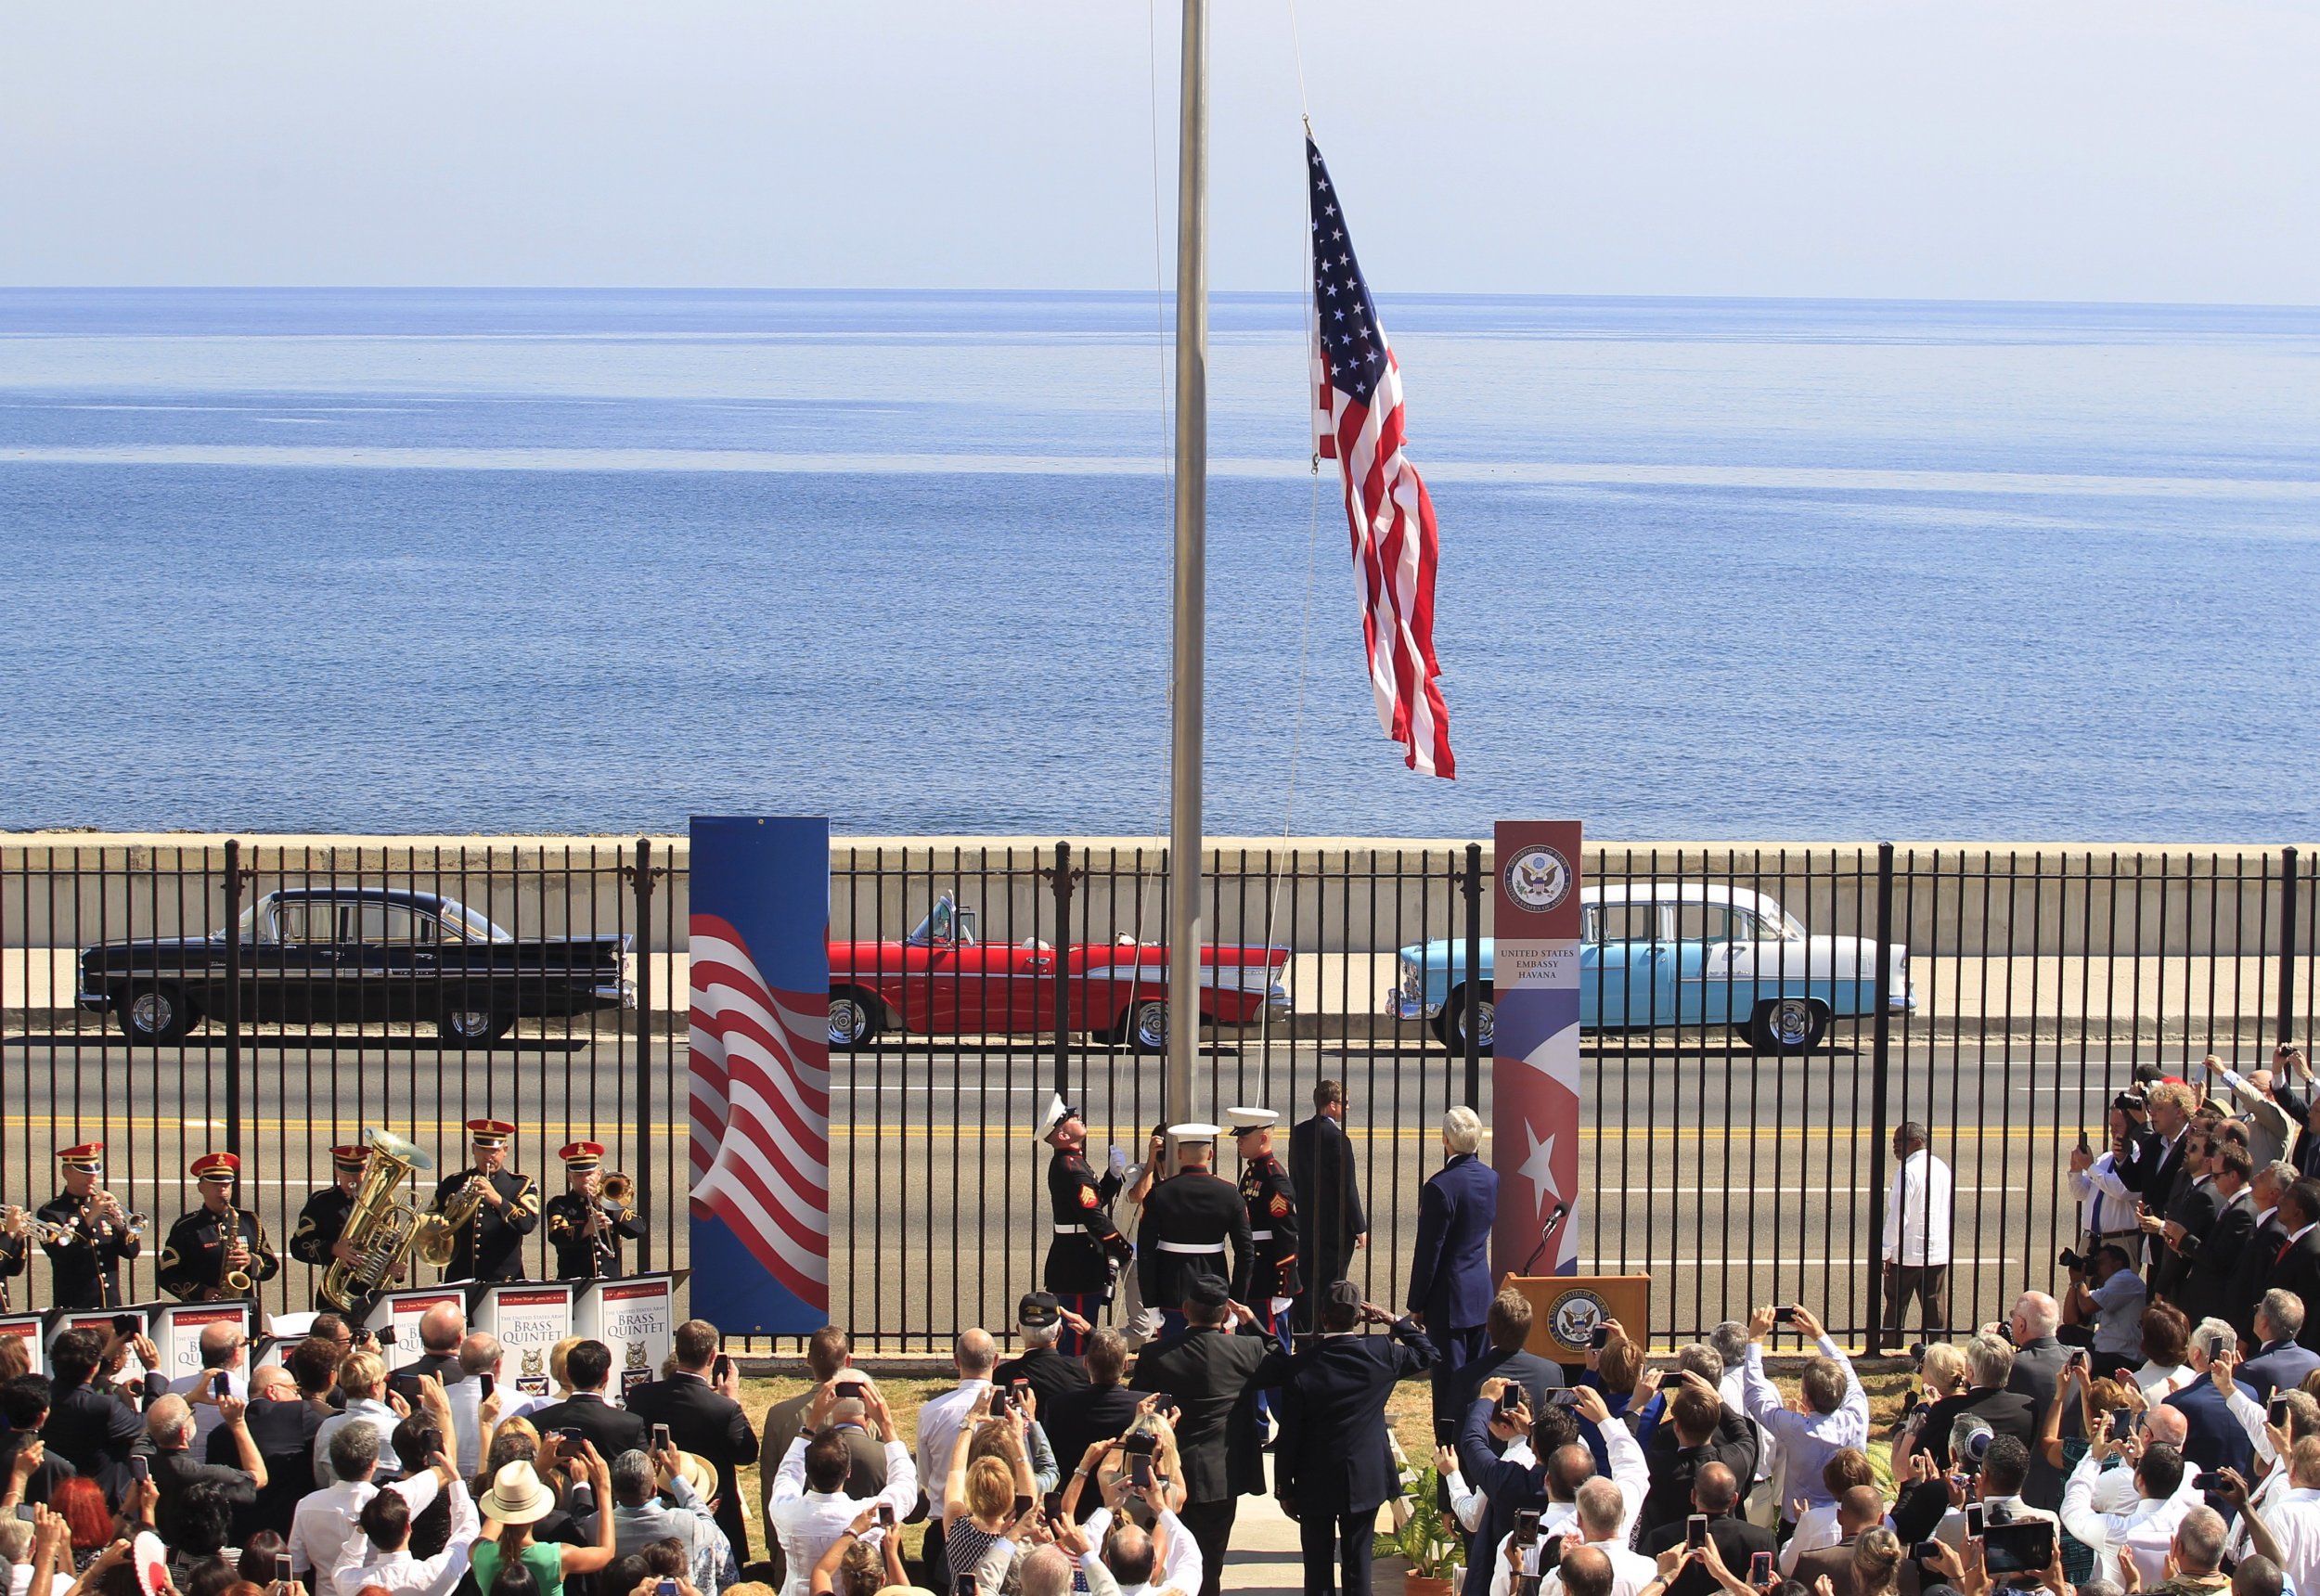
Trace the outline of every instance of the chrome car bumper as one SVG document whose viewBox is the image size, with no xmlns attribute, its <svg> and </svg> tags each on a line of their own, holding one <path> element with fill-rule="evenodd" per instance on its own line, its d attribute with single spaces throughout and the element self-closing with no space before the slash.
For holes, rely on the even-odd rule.
<svg viewBox="0 0 2320 1596">
<path fill-rule="evenodd" d="M 1293 1003 L 1285 986 L 1276 982 L 1268 987 L 1265 999 L 1265 1008 L 1270 1016 L 1276 1017 L 1284 1017 L 1293 1013 Z"/>
<path fill-rule="evenodd" d="M 95 1010 L 104 1010 L 111 1008 L 112 1000 L 107 994 L 84 990 L 76 993 L 76 1001 L 79 1007 Z"/>
<path fill-rule="evenodd" d="M 616 983 L 601 983 L 590 988 L 590 996 L 609 1003 L 615 1002 L 621 1009 L 633 1010 L 637 1006 L 637 989 L 633 980 L 624 979 Z"/>
<path fill-rule="evenodd" d="M 1384 1005 L 1384 1011 L 1387 1016 L 1405 1021 L 1437 1018 L 1441 1011 L 1441 1004 L 1422 1002 L 1398 990 L 1387 994 Z"/>
</svg>

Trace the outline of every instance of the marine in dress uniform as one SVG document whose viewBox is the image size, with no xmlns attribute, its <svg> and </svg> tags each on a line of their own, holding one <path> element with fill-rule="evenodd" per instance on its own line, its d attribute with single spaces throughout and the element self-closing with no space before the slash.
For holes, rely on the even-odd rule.
<svg viewBox="0 0 2320 1596">
<path fill-rule="evenodd" d="M 356 1190 L 368 1157 L 368 1147 L 360 1143 L 331 1148 L 334 1184 L 312 1194 L 299 1215 L 288 1247 L 291 1256 L 321 1271 L 340 1259 L 339 1247 Z M 319 1273 L 315 1282 L 314 1304 L 316 1312 L 346 1312 L 358 1320 L 365 1317 L 372 1299 L 368 1295 L 343 1310 L 322 1294 Z"/>
<path fill-rule="evenodd" d="M 1120 1190 L 1121 1177 L 1109 1171 L 1099 1179 L 1085 1157 L 1086 1129 L 1080 1111 L 1054 1096 L 1037 1134 L 1053 1149 L 1047 1171 L 1052 1233 L 1041 1281 L 1046 1291 L 1056 1297 L 1061 1306 L 1091 1320 L 1110 1296 L 1115 1272 L 1135 1255 L 1114 1221 L 1109 1207 Z M 1059 1349 L 1070 1357 L 1085 1350 L 1085 1337 L 1067 1323 L 1057 1340 Z"/>
<path fill-rule="evenodd" d="M 237 1207 L 232 1201 L 239 1166 L 238 1157 L 229 1152 L 211 1152 L 194 1161 L 189 1170 L 200 1184 L 203 1205 L 181 1216 L 172 1228 L 157 1268 L 157 1282 L 161 1287 L 186 1301 L 257 1300 L 257 1284 L 277 1275 L 281 1264 L 256 1213 Z M 248 1285 L 238 1290 L 226 1285 L 226 1275 L 238 1270 L 249 1276 Z"/>
<path fill-rule="evenodd" d="M 519 1281 L 526 1279 L 522 1252 L 522 1242 L 540 1223 L 540 1196 L 531 1178 L 504 1168 L 515 1126 L 492 1119 L 469 1120 L 472 1161 L 470 1167 L 448 1176 L 437 1187 L 434 1204 L 438 1212 L 451 1203 L 474 1176 L 485 1181 L 485 1194 L 473 1217 L 454 1234 L 452 1256 L 445 1270 L 444 1280 Z"/>
<path fill-rule="evenodd" d="M 622 1274 L 621 1239 L 641 1239 L 647 1231 L 644 1216 L 632 1206 L 610 1206 L 600 1193 L 603 1145 L 591 1141 L 566 1144 L 558 1153 L 565 1167 L 568 1188 L 548 1202 L 544 1210 L 548 1238 L 555 1255 L 558 1280 L 612 1278 Z"/>
<path fill-rule="evenodd" d="M 1302 1288 L 1297 1266 L 1299 1235 L 1293 1184 L 1286 1169 L 1272 1152 L 1272 1128 L 1281 1118 L 1277 1111 L 1235 1106 L 1226 1111 L 1244 1164 L 1239 1191 L 1248 1220 L 1253 1254 L 1250 1289 L 1257 1299 L 1248 1305 L 1257 1315 L 1258 1328 L 1283 1352 L 1290 1350 L 1290 1314 Z"/>
<path fill-rule="evenodd" d="M 1166 1334 L 1180 1332 L 1187 1324 L 1181 1309 L 1195 1276 L 1223 1281 L 1233 1302 L 1245 1304 L 1253 1272 L 1249 1218 L 1237 1189 L 1210 1172 L 1209 1163 L 1221 1128 L 1209 1123 L 1187 1123 L 1169 1126 L 1168 1135 L 1177 1141 L 1182 1167 L 1177 1175 L 1155 1184 L 1147 1199 L 1139 1231 L 1139 1277 L 1145 1306 L 1161 1310 Z"/>
<path fill-rule="evenodd" d="M 119 1280 L 120 1262 L 141 1253 L 142 1227 L 98 1186 L 102 1172 L 103 1143 L 92 1142 L 58 1150 L 64 1191 L 36 1211 L 38 1218 L 74 1233 L 71 1240 L 46 1240 L 42 1242 L 53 1269 L 52 1294 L 55 1306 L 80 1309 L 114 1307 L 124 1301 Z"/>
</svg>

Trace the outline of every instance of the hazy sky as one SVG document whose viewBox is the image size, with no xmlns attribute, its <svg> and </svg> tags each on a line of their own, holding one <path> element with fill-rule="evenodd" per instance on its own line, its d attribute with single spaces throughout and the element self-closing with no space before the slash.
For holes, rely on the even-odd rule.
<svg viewBox="0 0 2320 1596">
<path fill-rule="evenodd" d="M 1177 8 L 1164 0 L 301 0 L 281 4 L 12 0 L 0 14 L 0 283 L 21 284 L 525 284 L 1150 288 L 1154 269 L 1152 32 L 1158 39 L 1161 210 L 1173 227 Z M 2320 3 L 2213 0 L 1305 0 L 1300 15 L 1311 112 L 1373 280 L 1381 290 L 2320 302 Z M 1218 288 L 1295 290 L 1300 280 L 1299 92 L 1286 0 L 1215 0 L 1213 273 Z"/>
</svg>

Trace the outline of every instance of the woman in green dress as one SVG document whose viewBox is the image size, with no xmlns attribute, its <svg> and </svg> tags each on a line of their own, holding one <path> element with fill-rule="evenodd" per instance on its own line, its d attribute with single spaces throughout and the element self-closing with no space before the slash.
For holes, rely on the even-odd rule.
<svg viewBox="0 0 2320 1596">
<path fill-rule="evenodd" d="M 529 1461 L 518 1460 L 503 1464 L 477 1506 L 483 1529 L 470 1553 L 476 1586 L 489 1596 L 502 1569 L 519 1563 L 534 1576 L 541 1596 L 561 1596 L 565 1577 L 597 1573 L 616 1559 L 614 1516 L 608 1511 L 598 1511 L 596 1544 L 587 1547 L 534 1541 L 532 1528 L 558 1508 L 556 1494 Z M 588 1478 L 599 1505 L 612 1502 L 609 1466 L 585 1439 L 562 1448 L 562 1461 L 574 1479 Z"/>
</svg>

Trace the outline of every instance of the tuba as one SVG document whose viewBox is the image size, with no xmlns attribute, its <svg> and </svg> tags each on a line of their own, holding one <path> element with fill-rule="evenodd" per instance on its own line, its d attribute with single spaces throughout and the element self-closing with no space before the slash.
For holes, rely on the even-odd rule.
<svg viewBox="0 0 2320 1596">
<path fill-rule="evenodd" d="M 317 1288 L 324 1298 L 343 1312 L 385 1284 L 414 1249 L 430 1261 L 438 1243 L 445 1259 L 449 1256 L 451 1227 L 444 1216 L 419 1213 L 413 1204 L 395 1196 L 396 1190 L 411 1173 L 432 1168 L 432 1157 L 414 1143 L 375 1127 L 365 1134 L 372 1153 L 354 1191 L 341 1239 L 354 1246 L 357 1255 L 352 1260 L 333 1259 Z"/>
</svg>

